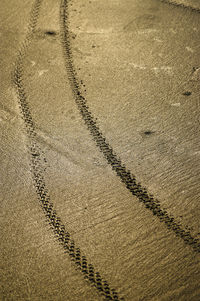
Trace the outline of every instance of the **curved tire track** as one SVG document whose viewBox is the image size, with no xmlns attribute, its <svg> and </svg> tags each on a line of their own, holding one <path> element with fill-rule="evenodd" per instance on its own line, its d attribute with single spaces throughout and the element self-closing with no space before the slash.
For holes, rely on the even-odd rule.
<svg viewBox="0 0 200 301">
<path fill-rule="evenodd" d="M 40 147 L 36 140 L 36 135 L 35 124 L 31 115 L 28 103 L 28 96 L 25 89 L 23 81 L 23 62 L 25 58 L 27 50 L 31 43 L 36 27 L 39 14 L 39 10 L 43 0 L 35 0 L 31 11 L 27 34 L 23 43 L 19 51 L 15 65 L 13 76 L 13 80 L 18 96 L 18 100 L 28 139 L 27 146 L 29 151 L 30 159 L 31 171 L 39 202 L 49 223 L 57 238 L 62 245 L 66 253 L 68 254 L 75 265 L 84 276 L 86 280 L 96 288 L 106 300 L 122 301 L 125 299 L 119 297 L 117 292 L 113 289 L 111 289 L 108 283 L 93 266 L 82 253 L 79 247 L 77 247 L 73 239 L 54 209 L 53 204 L 51 201 L 45 181 L 44 173 L 45 171 L 41 160 L 44 159 L 44 155 L 40 148 Z"/>
<path fill-rule="evenodd" d="M 136 181 L 136 177 L 130 172 L 115 153 L 98 126 L 89 108 L 86 104 L 86 100 L 82 93 L 77 79 L 73 61 L 73 58 L 70 40 L 69 23 L 69 13 L 68 8 L 71 0 L 61 0 L 60 17 L 62 42 L 64 53 L 65 64 L 69 80 L 78 109 L 91 135 L 97 146 L 104 156 L 108 163 L 116 173 L 117 175 L 131 193 L 138 198 L 139 202 L 142 202 L 147 209 L 151 211 L 153 215 L 157 216 L 161 222 L 164 222 L 168 229 L 174 232 L 176 236 L 182 239 L 184 243 L 191 246 L 195 252 L 200 252 L 200 241 L 192 236 L 190 232 L 185 230 L 174 218 L 168 214 L 166 210 L 162 209 L 159 201 L 155 199 L 152 195 L 148 194 L 147 189 L 143 187 Z"/>
</svg>

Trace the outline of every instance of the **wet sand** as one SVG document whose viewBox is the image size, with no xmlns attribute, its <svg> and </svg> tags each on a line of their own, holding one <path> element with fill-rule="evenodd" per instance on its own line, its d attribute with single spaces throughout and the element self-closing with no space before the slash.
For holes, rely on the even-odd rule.
<svg viewBox="0 0 200 301">
<path fill-rule="evenodd" d="M 200 291 L 199 284 L 200 273 L 199 264 L 200 238 L 199 222 L 200 170 L 199 114 L 200 86 L 200 45 L 199 40 L 200 18 L 198 1 L 175 1 L 186 5 L 182 7 L 156 0 L 97 1 L 93 0 L 49 1 L 3 1 L 1 15 L 1 100 L 0 105 L 1 147 L 0 151 L 1 165 L 0 183 L 1 187 L 1 300 L 138 300 L 193 300 L 199 300 Z"/>
</svg>

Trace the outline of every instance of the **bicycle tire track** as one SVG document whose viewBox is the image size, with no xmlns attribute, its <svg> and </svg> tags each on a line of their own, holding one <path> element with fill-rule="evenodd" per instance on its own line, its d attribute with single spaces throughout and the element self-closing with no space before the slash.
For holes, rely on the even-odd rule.
<svg viewBox="0 0 200 301">
<path fill-rule="evenodd" d="M 121 161 L 114 151 L 112 147 L 108 142 L 98 126 L 96 121 L 86 104 L 86 100 L 81 91 L 74 66 L 70 39 L 69 22 L 69 12 L 68 7 L 71 0 L 62 0 L 61 3 L 60 12 L 61 34 L 65 65 L 68 77 L 74 97 L 77 106 L 80 114 L 92 137 L 100 151 L 104 156 L 108 163 L 116 173 L 117 175 L 125 185 L 127 189 L 143 203 L 146 208 L 159 218 L 160 222 L 164 222 L 168 229 L 174 232 L 176 236 L 182 239 L 184 243 L 191 246 L 195 252 L 200 252 L 200 241 L 192 236 L 190 231 L 185 231 L 181 224 L 175 221 L 174 217 L 169 215 L 166 210 L 162 209 L 159 201 L 150 194 L 148 193 L 146 188 L 142 187 L 140 183 L 136 181 L 136 177 L 131 173 Z"/>
<path fill-rule="evenodd" d="M 76 244 L 71 235 L 64 225 L 57 213 L 50 198 L 48 190 L 45 182 L 45 178 L 44 174 L 45 170 L 42 163 L 42 159 L 44 159 L 44 154 L 41 150 L 36 138 L 36 127 L 29 108 L 27 92 L 26 93 L 23 81 L 23 62 L 25 58 L 27 50 L 30 45 L 36 28 L 40 7 L 42 3 L 42 0 L 35 0 L 30 15 L 30 19 L 27 33 L 25 39 L 20 48 L 16 61 L 12 77 L 18 96 L 18 103 L 25 126 L 26 134 L 28 139 L 27 146 L 29 152 L 30 158 L 31 173 L 40 205 L 43 210 L 47 220 L 58 240 L 64 248 L 64 252 L 68 254 L 71 260 L 82 274 L 89 284 L 96 288 L 97 291 L 107 300 L 124 301 L 124 298 L 120 298 L 115 289 L 112 289 L 108 283 L 95 268 L 93 264 L 89 263 L 87 257 L 83 255 L 80 249 Z"/>
<path fill-rule="evenodd" d="M 171 6 L 173 5 L 174 6 L 183 8 L 189 10 L 193 12 L 200 13 L 200 9 L 198 8 L 192 7 L 191 5 L 187 5 L 182 3 L 179 3 L 175 1 L 169 0 L 171 1 L 167 0 L 158 0 L 161 2 Z"/>
</svg>

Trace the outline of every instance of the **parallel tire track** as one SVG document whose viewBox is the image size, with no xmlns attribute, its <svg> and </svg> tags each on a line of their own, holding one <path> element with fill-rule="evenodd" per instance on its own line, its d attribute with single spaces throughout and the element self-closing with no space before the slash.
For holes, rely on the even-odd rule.
<svg viewBox="0 0 200 301">
<path fill-rule="evenodd" d="M 13 81 L 17 90 L 19 106 L 25 126 L 28 140 L 27 145 L 29 151 L 30 157 L 31 172 L 38 197 L 38 199 L 49 224 L 66 252 L 79 270 L 89 282 L 91 284 L 97 289 L 106 300 L 122 301 L 125 298 L 120 298 L 115 290 L 110 288 L 110 286 L 106 280 L 102 278 L 99 272 L 95 270 L 93 264 L 89 263 L 86 257 L 82 253 L 79 247 L 77 247 L 73 239 L 54 209 L 53 204 L 51 201 L 45 181 L 44 173 L 45 171 L 42 162 L 44 160 L 44 156 L 36 139 L 36 135 L 35 124 L 31 115 L 28 102 L 28 98 L 23 81 L 23 62 L 25 58 L 27 50 L 31 43 L 36 27 L 39 14 L 39 10 L 43 0 L 35 0 L 31 11 L 30 20 L 27 33 L 24 41 L 19 51 L 15 65 L 13 76 Z"/>
<path fill-rule="evenodd" d="M 99 128 L 89 108 L 86 104 L 86 100 L 82 93 L 77 79 L 73 61 L 73 58 L 70 40 L 69 21 L 69 11 L 68 11 L 70 0 L 62 0 L 60 12 L 61 20 L 61 32 L 65 63 L 68 77 L 78 109 L 91 135 L 97 146 L 103 154 L 108 163 L 116 173 L 129 191 L 138 198 L 139 202 L 142 202 L 147 209 L 151 211 L 154 215 L 158 217 L 161 222 L 164 222 L 168 229 L 172 231 L 188 245 L 192 247 L 195 252 L 200 252 L 200 243 L 198 239 L 193 238 L 190 232 L 183 229 L 183 228 L 173 217 L 168 214 L 166 210 L 162 209 L 159 201 L 155 199 L 152 195 L 148 194 L 147 189 L 143 187 L 137 182 L 135 177 L 125 166 L 114 152 L 114 151 Z"/>
</svg>

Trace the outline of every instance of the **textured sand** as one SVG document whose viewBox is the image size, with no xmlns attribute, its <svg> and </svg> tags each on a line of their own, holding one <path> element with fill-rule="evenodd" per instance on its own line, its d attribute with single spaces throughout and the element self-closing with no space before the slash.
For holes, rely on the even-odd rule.
<svg viewBox="0 0 200 301">
<path fill-rule="evenodd" d="M 199 1 L 175 1 L 189 7 L 182 7 L 156 0 L 100 0 L 70 0 L 67 11 L 68 36 L 64 36 L 62 8 L 59 0 L 27 1 L 2 0 L 0 23 L 1 55 L 0 147 L 1 169 L 0 177 L 1 193 L 1 300 L 92 300 L 112 300 L 142 301 L 199 300 L 200 293 L 199 244 L 200 238 L 199 221 L 200 173 L 199 107 L 200 95 L 200 14 L 190 7 L 200 9 Z M 80 113 L 75 100 L 77 91 L 82 95 L 99 128 L 116 155 L 154 199 L 158 199 L 160 206 L 186 232 L 192 237 L 190 245 L 184 237 L 177 236 L 172 224 L 168 226 L 130 191 L 109 164 L 102 150 L 97 146 Z M 44 183 L 58 216 L 86 260 L 117 293 L 116 298 L 102 284 L 103 294 L 99 293 L 97 276 L 92 286 L 91 277 L 84 279 L 84 273 L 73 260 L 73 256 L 64 250 L 40 205 L 44 192 L 41 187 Z M 23 114 L 21 109 L 23 94 L 28 108 Z M 14 72 L 21 76 L 21 81 L 18 85 L 13 81 Z M 74 70 L 69 71 L 69 57 L 72 61 Z M 69 36 L 70 44 L 65 47 L 63 43 Z M 74 80 L 79 84 L 78 90 L 74 89 Z M 38 18 L 33 21 L 34 11 Z M 71 55 L 65 54 L 69 47 Z"/>
</svg>

